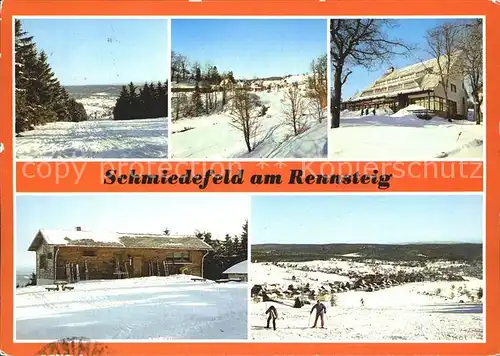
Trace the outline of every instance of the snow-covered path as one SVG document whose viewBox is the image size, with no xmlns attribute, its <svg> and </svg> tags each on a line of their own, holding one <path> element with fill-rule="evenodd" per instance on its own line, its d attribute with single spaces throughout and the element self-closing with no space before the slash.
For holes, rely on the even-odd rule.
<svg viewBox="0 0 500 356">
<path fill-rule="evenodd" d="M 15 306 L 16 338 L 26 340 L 52 340 L 68 337 L 84 337 L 92 339 L 146 339 L 150 340 L 191 339 L 247 339 L 247 283 L 217 284 L 211 281 L 204 282 L 192 281 L 190 276 L 180 276 L 166 277 L 151 277 L 119 280 L 82 282 L 75 284 L 74 291 L 56 292 L 48 292 L 41 286 L 21 288 L 16 290 Z"/>
<path fill-rule="evenodd" d="M 229 112 L 179 120 L 172 123 L 172 136 L 173 158 L 183 159 L 262 158 L 326 158 L 327 152 L 327 122 L 318 123 L 311 115 L 308 119 L 310 129 L 300 135 L 294 137 L 290 128 L 283 124 L 283 105 L 284 91 L 258 92 L 257 94 L 264 105 L 269 106 L 267 113 L 261 119 L 261 128 L 257 137 L 255 149 L 249 153 L 246 147 L 242 132 L 230 125 L 231 119 Z"/>
<path fill-rule="evenodd" d="M 340 128 L 330 129 L 328 136 L 328 146 L 329 159 L 336 160 L 433 160 L 437 158 L 470 158 L 481 159 L 483 155 L 484 126 L 466 120 L 454 121 L 450 123 L 444 119 L 436 117 L 429 121 L 417 118 L 412 115 L 399 116 L 397 113 L 390 116 L 342 116 Z"/>
<path fill-rule="evenodd" d="M 31 131 L 23 132 L 21 137 L 15 137 L 16 158 L 21 159 L 43 159 L 66 158 L 76 159 L 99 158 L 115 159 L 120 158 L 168 158 L 168 120 L 164 118 L 153 119 L 118 121 L 108 120 L 90 121 L 74 123 L 70 122 L 57 122 L 38 127 Z"/>
</svg>

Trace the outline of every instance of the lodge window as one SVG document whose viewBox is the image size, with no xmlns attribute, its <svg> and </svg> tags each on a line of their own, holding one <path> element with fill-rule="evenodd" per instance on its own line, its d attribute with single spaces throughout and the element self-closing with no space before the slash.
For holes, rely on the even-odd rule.
<svg viewBox="0 0 500 356">
<path fill-rule="evenodd" d="M 456 93 L 457 91 L 457 87 L 453 84 L 451 84 L 451 91 Z"/>
<path fill-rule="evenodd" d="M 171 252 L 167 253 L 166 257 L 167 261 L 182 262 L 190 262 L 190 256 L 189 252 L 185 251 L 187 252 Z"/>
<path fill-rule="evenodd" d="M 47 256 L 43 255 L 40 255 L 39 258 L 39 268 L 42 269 L 46 269 L 47 267 Z"/>
<path fill-rule="evenodd" d="M 50 253 L 47 253 L 47 258 L 48 260 L 52 260 L 53 256 L 52 257 L 52 252 L 48 252 Z"/>
<path fill-rule="evenodd" d="M 85 257 L 94 257 L 96 256 L 96 252 L 91 250 L 85 250 L 82 255 Z"/>
</svg>

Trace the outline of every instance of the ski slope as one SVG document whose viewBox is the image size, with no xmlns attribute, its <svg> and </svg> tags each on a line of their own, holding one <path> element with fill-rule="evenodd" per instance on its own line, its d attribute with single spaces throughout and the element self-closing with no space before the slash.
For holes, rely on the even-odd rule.
<svg viewBox="0 0 500 356">
<path fill-rule="evenodd" d="M 456 120 L 451 123 L 441 117 L 435 117 L 428 121 L 418 118 L 404 109 L 394 114 L 377 113 L 377 115 L 359 116 L 359 113 L 344 112 L 342 114 L 339 128 L 329 129 L 328 140 L 329 159 L 336 160 L 430 160 L 444 158 L 483 159 L 484 126 L 465 120 Z"/>
<path fill-rule="evenodd" d="M 261 117 L 261 127 L 255 141 L 257 145 L 252 152 L 248 152 L 242 133 L 231 125 L 231 116 L 229 111 L 198 117 L 180 119 L 172 123 L 172 136 L 173 158 L 180 159 L 209 159 L 244 158 L 327 158 L 327 124 L 326 119 L 320 124 L 311 114 L 307 118 L 308 131 L 293 137 L 291 128 L 282 123 L 284 119 L 283 108 L 284 90 L 277 90 L 269 92 L 256 92 L 263 104 L 270 107 L 265 116 Z"/>
<path fill-rule="evenodd" d="M 404 340 L 408 341 L 469 340 L 480 341 L 483 337 L 483 309 L 481 303 L 444 302 L 442 298 L 417 294 L 418 290 L 434 289 L 443 284 L 428 283 L 413 283 L 374 292 L 347 292 L 338 295 L 338 306 L 331 307 L 329 303 L 325 302 L 327 308 L 326 329 L 317 328 L 313 329 L 314 316 L 310 319 L 311 304 L 300 308 L 294 308 L 276 303 L 263 302 L 251 304 L 251 339 L 256 340 L 274 341 L 279 340 L 293 341 L 304 340 L 346 341 L 348 340 L 379 341 L 393 341 Z M 272 304 L 278 309 L 277 331 L 265 329 L 266 318 L 265 311 Z M 361 306 L 360 298 L 364 298 L 365 306 Z"/>
<path fill-rule="evenodd" d="M 168 121 L 166 117 L 157 119 L 149 119 L 118 121 L 108 120 L 91 120 L 83 122 L 56 122 L 37 127 L 34 130 L 23 132 L 21 136 L 15 138 L 16 159 L 28 160 L 33 159 L 81 159 L 96 158 L 109 159 L 132 158 L 168 158 Z"/>
<path fill-rule="evenodd" d="M 392 273 L 399 270 L 414 271 L 422 271 L 424 267 L 429 271 L 449 268 L 455 270 L 461 268 L 459 263 L 444 261 L 432 262 L 421 268 L 399 266 L 395 263 L 372 262 L 360 260 L 353 261 L 337 260 L 328 261 L 283 262 L 287 267 L 283 268 L 267 263 L 251 263 L 251 286 L 256 284 L 265 286 L 270 298 L 278 302 L 251 301 L 250 308 L 251 339 L 266 341 L 287 341 L 291 342 L 312 340 L 329 342 L 336 341 L 453 341 L 457 340 L 480 341 L 484 338 L 483 302 L 469 296 L 476 296 L 478 288 L 485 286 L 481 279 L 466 276 L 464 281 L 444 281 L 407 283 L 371 292 L 351 290 L 341 293 L 335 293 L 337 299 L 336 306 L 332 306 L 329 298 L 323 302 L 327 308 L 326 329 L 317 328 L 312 330 L 314 319 L 309 314 L 315 300 L 310 300 L 301 308 L 293 308 L 294 299 L 276 296 L 276 290 L 286 291 L 290 284 L 297 286 L 308 284 L 312 290 L 319 291 L 321 287 L 328 289 L 329 283 L 353 281 L 345 275 L 349 273 L 371 274 L 376 270 L 383 274 Z M 278 310 L 277 330 L 266 329 L 267 316 L 265 312 L 273 304 Z M 321 272 L 337 268 L 338 274 Z M 364 307 L 360 302 L 364 299 Z"/>
<path fill-rule="evenodd" d="M 197 339 L 247 339 L 247 283 L 216 284 L 212 281 L 201 282 L 191 280 L 192 276 L 177 275 L 168 277 L 150 277 L 115 280 L 81 282 L 74 284 L 74 291 L 49 292 L 42 286 L 29 287 L 16 289 L 15 302 L 15 310 L 16 336 L 17 340 L 53 340 L 69 337 L 82 337 L 98 340 L 110 339 L 117 340 L 174 340 Z"/>
</svg>

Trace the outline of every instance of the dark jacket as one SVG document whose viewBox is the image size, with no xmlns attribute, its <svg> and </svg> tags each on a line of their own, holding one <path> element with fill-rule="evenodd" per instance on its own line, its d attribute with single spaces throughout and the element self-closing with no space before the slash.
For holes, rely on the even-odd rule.
<svg viewBox="0 0 500 356">
<path fill-rule="evenodd" d="M 273 306 L 271 306 L 271 308 L 270 306 L 266 312 L 266 314 L 270 314 L 271 317 L 275 319 L 278 317 L 276 308 Z"/>
<path fill-rule="evenodd" d="M 324 304 L 322 303 L 318 304 L 315 304 L 312 308 L 310 314 L 316 309 L 316 314 L 319 315 L 326 314 L 326 308 Z"/>
</svg>

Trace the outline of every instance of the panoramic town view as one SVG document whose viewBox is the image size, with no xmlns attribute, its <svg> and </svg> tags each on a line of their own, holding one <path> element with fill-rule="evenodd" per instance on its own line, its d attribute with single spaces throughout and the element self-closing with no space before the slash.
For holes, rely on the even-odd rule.
<svg viewBox="0 0 500 356">
<path fill-rule="evenodd" d="M 339 341 L 449 341 L 458 340 L 481 341 L 484 336 L 483 216 L 481 195 L 396 195 L 384 196 L 336 195 L 282 196 L 253 196 L 250 225 L 252 262 L 250 268 L 251 301 L 250 310 L 251 338 L 255 340 L 276 341 L 320 340 Z M 451 210 L 454 214 L 441 214 Z"/>
</svg>

